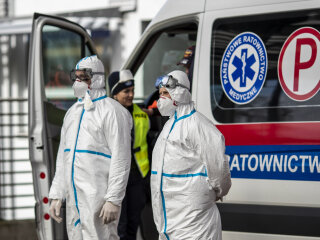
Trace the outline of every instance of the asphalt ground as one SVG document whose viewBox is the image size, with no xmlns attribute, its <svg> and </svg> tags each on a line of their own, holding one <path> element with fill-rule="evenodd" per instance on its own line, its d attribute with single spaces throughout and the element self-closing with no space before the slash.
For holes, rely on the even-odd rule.
<svg viewBox="0 0 320 240">
<path fill-rule="evenodd" d="M 37 240 L 35 220 L 31 219 L 33 220 L 23 220 L 5 221 L 1 221 L 0 219 L 0 239 L 7 240 Z"/>
</svg>

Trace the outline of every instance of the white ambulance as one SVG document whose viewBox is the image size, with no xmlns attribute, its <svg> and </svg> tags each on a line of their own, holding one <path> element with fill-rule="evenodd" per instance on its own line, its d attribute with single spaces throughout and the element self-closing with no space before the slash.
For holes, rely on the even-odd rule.
<svg viewBox="0 0 320 240">
<path fill-rule="evenodd" d="M 168 0 L 146 30 L 123 68 L 132 69 L 136 83 L 136 97 L 150 102 L 149 96 L 155 93 L 154 85 L 156 78 L 182 66 L 177 64 L 181 59 L 186 49 L 194 46 L 195 52 L 192 71 L 192 96 L 198 110 L 213 121 L 226 138 L 226 153 L 229 157 L 232 180 L 232 187 L 224 202 L 218 204 L 221 214 L 224 240 L 285 240 L 320 239 L 320 75 L 320 0 L 227 0 L 223 1 L 203 0 L 194 1 L 180 0 Z M 93 44 L 85 30 L 78 25 L 60 18 L 41 15 L 35 15 L 29 62 L 29 99 L 30 154 L 33 170 L 35 192 L 37 203 L 36 208 L 39 239 L 66 239 L 63 228 L 54 223 L 48 214 L 48 192 L 54 172 L 60 129 L 65 110 L 73 103 L 71 84 L 67 81 L 58 86 L 54 83 L 59 77 L 53 67 L 60 63 L 64 72 L 69 72 L 80 58 L 96 53 Z M 148 234 L 148 221 L 143 221 L 143 235 L 146 240 L 158 239 Z"/>
</svg>

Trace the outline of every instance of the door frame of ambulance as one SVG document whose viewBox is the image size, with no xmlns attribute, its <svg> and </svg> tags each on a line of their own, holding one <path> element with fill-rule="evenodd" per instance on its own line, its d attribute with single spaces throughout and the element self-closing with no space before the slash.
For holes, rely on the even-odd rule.
<svg viewBox="0 0 320 240">
<path fill-rule="evenodd" d="M 157 23 L 149 28 L 145 32 L 131 54 L 128 59 L 123 66 L 123 69 L 130 69 L 132 72 L 136 81 L 137 82 L 136 78 L 140 78 L 139 69 L 143 64 L 147 55 L 148 55 L 150 51 L 157 41 L 161 34 L 172 28 L 190 23 L 197 25 L 196 49 L 200 49 L 201 41 L 202 29 L 203 17 L 204 13 L 195 13 L 197 14 L 186 16 L 182 16 L 172 19 L 163 22 Z M 197 92 L 198 72 L 199 52 L 195 51 L 193 75 L 193 83 L 191 91 L 192 93 L 192 99 L 195 100 Z M 153 86 L 157 77 L 149 81 L 154 81 L 152 84 Z M 140 83 L 135 83 L 135 85 L 139 85 Z"/>
<path fill-rule="evenodd" d="M 262 8 L 257 9 L 251 7 L 241 11 L 236 8 L 234 8 L 210 11 L 206 11 L 204 16 L 203 29 L 207 30 L 201 40 L 200 53 L 201 57 L 199 60 L 198 78 L 202 83 L 198 82 L 197 95 L 197 109 L 211 119 L 215 124 L 220 125 L 214 118 L 210 102 L 211 102 L 210 85 L 211 87 L 211 75 L 214 74 L 211 68 L 211 52 L 207 49 L 211 49 L 213 25 L 217 19 L 242 17 L 240 16 L 243 15 L 270 14 L 289 11 L 305 11 L 301 9 L 308 9 L 305 3 L 300 2 L 294 9 L 288 4 L 278 4 L 276 9 L 272 4 L 262 9 Z M 309 216 L 311 219 L 320 209 L 316 206 L 294 206 L 290 204 L 283 204 L 271 203 L 261 201 L 256 203 L 250 202 L 243 202 L 235 200 L 228 201 L 228 195 L 227 195 L 224 203 L 217 203 L 222 217 L 222 227 L 224 227 L 223 220 L 228 219 L 229 223 L 228 228 L 232 225 L 230 221 L 232 217 L 235 222 L 241 222 L 242 216 L 244 222 L 249 215 L 256 215 L 263 214 L 261 217 L 274 214 L 278 211 L 279 215 L 284 214 L 288 216 L 292 215 L 293 218 L 305 211 L 303 216 Z M 287 240 L 285 239 L 299 240 L 308 239 L 312 240 L 319 239 L 316 237 L 308 236 L 286 235 L 281 235 L 273 233 L 245 232 L 238 230 L 223 230 L 223 239 L 230 239 L 245 240 L 249 239 L 278 240 Z M 252 186 L 252 184 L 245 185 L 236 183 L 237 179 L 233 179 L 233 187 L 241 187 L 243 188 Z M 235 228 L 242 229 L 243 226 L 235 226 Z M 312 5 L 308 6 L 311 10 Z M 250 123 L 246 123 L 245 124 L 250 125 Z"/>
<path fill-rule="evenodd" d="M 48 101 L 45 92 L 44 79 L 42 35 L 44 31 L 44 26 L 54 27 L 64 31 L 68 31 L 76 35 L 81 39 L 79 46 L 81 50 L 79 58 L 85 57 L 86 50 L 91 54 L 97 54 L 94 45 L 89 35 L 84 28 L 77 24 L 62 18 L 39 14 L 34 14 L 29 53 L 28 83 L 29 95 L 29 143 L 30 159 L 32 167 L 35 199 L 36 199 L 35 214 L 38 238 L 41 239 L 61 239 L 61 236 L 66 239 L 65 232 L 65 213 L 60 213 L 64 216 L 63 224 L 58 224 L 52 220 L 49 214 L 49 205 L 48 196 L 51 183 L 54 173 L 52 167 L 52 161 L 55 161 L 50 154 L 51 147 L 47 129 L 49 125 L 46 115 L 44 101 Z M 65 38 L 62 36 L 57 36 L 61 39 Z"/>
</svg>

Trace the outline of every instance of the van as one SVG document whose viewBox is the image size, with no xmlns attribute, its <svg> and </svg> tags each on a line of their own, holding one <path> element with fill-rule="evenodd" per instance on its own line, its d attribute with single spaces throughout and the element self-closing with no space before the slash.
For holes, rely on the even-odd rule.
<svg viewBox="0 0 320 240">
<path fill-rule="evenodd" d="M 225 136 L 232 180 L 231 190 L 222 203 L 218 203 L 222 221 L 223 240 L 320 239 L 320 203 L 320 79 L 320 1 L 316 0 L 246 0 L 206 1 L 168 0 L 147 28 L 123 68 L 133 72 L 137 88 L 146 104 L 151 104 L 150 96 L 156 95 L 154 85 L 157 77 L 176 69 L 184 69 L 178 64 L 187 48 L 195 46 L 195 53 L 192 71 L 189 75 L 192 82 L 192 96 L 197 110 L 209 118 Z M 48 213 L 49 206 L 46 197 L 54 174 L 56 153 L 59 142 L 60 129 L 65 111 L 75 100 L 72 96 L 70 81 L 58 87 L 49 83 L 57 72 L 51 66 L 62 62 L 63 72 L 70 71 L 81 57 L 95 54 L 95 49 L 89 35 L 79 25 L 51 16 L 37 15 L 34 20 L 29 62 L 29 123 L 30 153 L 33 170 L 35 192 L 37 203 L 36 207 L 39 239 L 56 239 L 63 229 L 51 222 Z"/>
</svg>

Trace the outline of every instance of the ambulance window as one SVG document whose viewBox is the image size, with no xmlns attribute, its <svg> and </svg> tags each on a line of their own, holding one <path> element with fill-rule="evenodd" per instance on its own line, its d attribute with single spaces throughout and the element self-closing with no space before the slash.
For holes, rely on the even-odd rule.
<svg viewBox="0 0 320 240">
<path fill-rule="evenodd" d="M 319 52 L 320 48 L 320 16 L 319 11 L 301 11 L 223 19 L 219 19 L 214 22 L 212 29 L 211 68 L 211 104 L 214 117 L 218 122 L 227 123 L 299 121 L 316 121 L 320 120 L 319 112 L 320 108 L 320 84 L 319 80 L 320 70 L 317 66 L 320 62 Z M 297 39 L 291 36 L 300 36 L 299 38 L 306 39 L 297 44 Z"/>
<path fill-rule="evenodd" d="M 75 32 L 51 25 L 44 25 L 42 32 L 42 46 L 43 78 L 45 89 L 46 99 L 56 107 L 65 110 L 67 110 L 76 100 L 73 94 L 72 85 L 73 83 L 70 78 L 70 71 L 74 68 L 76 64 L 84 55 L 91 55 L 88 47 L 86 45 L 83 50 L 83 37 Z"/>
<path fill-rule="evenodd" d="M 189 23 L 183 25 L 172 27 L 159 32 L 149 39 L 138 59 L 139 59 L 135 66 L 133 66 L 133 72 L 135 72 L 135 100 L 145 101 L 150 95 L 156 91 L 155 84 L 157 77 L 168 73 L 174 70 L 180 70 L 185 71 L 186 67 L 176 64 L 183 59 L 184 53 L 187 48 L 196 44 L 197 30 L 197 25 L 194 23 Z"/>
</svg>

